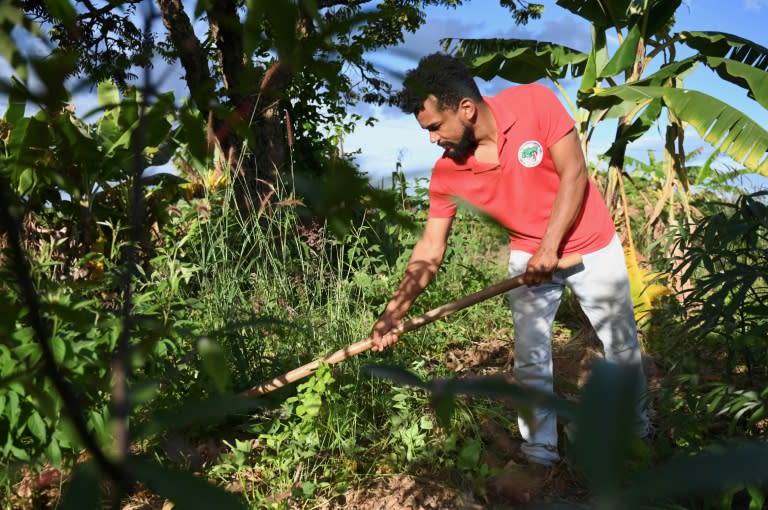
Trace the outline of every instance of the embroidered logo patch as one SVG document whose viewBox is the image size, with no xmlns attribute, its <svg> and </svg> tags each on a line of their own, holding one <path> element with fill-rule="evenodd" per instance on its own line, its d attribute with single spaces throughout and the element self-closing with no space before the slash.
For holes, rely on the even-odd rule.
<svg viewBox="0 0 768 510">
<path fill-rule="evenodd" d="M 541 144 L 537 141 L 534 140 L 525 142 L 521 145 L 518 151 L 518 160 L 524 167 L 531 168 L 537 166 L 542 161 L 544 152 Z"/>
</svg>

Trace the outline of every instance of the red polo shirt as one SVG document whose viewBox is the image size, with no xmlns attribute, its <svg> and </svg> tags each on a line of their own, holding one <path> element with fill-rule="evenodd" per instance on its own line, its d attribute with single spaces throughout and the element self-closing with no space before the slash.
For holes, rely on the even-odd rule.
<svg viewBox="0 0 768 510">
<path fill-rule="evenodd" d="M 450 218 L 456 214 L 456 197 L 474 206 L 495 218 L 510 232 L 510 245 L 512 249 L 535 253 L 539 246 L 549 220 L 560 181 L 548 148 L 574 128 L 574 122 L 557 98 L 548 88 L 539 84 L 513 86 L 493 97 L 484 97 L 496 120 L 499 164 L 479 163 L 472 154 L 460 165 L 446 155 L 438 159 L 432 172 L 429 189 L 430 202 L 429 217 Z M 573 253 L 590 253 L 606 246 L 616 232 L 613 221 L 602 197 L 590 179 L 586 190 L 582 209 L 561 245 L 562 255 Z"/>
</svg>

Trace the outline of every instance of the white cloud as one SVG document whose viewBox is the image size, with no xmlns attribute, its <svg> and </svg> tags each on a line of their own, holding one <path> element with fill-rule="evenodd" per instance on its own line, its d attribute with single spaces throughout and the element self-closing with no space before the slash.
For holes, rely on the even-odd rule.
<svg viewBox="0 0 768 510">
<path fill-rule="evenodd" d="M 750 12 L 760 12 L 764 8 L 768 8 L 768 0 L 743 0 L 744 9 Z"/>
</svg>

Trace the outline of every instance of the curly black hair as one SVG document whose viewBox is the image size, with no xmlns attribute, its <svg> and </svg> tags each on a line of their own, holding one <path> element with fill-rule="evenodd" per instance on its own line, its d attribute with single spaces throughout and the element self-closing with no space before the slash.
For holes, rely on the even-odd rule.
<svg viewBox="0 0 768 510">
<path fill-rule="evenodd" d="M 459 103 L 463 98 L 469 98 L 477 102 L 482 102 L 482 96 L 476 83 L 468 68 L 459 60 L 454 57 L 440 53 L 433 53 L 422 58 L 415 69 L 410 70 L 406 75 L 403 84 L 403 88 L 399 94 L 399 107 L 406 113 L 416 114 L 423 109 L 424 100 L 431 94 L 437 98 L 439 109 L 450 108 L 454 111 L 458 109 Z"/>
</svg>

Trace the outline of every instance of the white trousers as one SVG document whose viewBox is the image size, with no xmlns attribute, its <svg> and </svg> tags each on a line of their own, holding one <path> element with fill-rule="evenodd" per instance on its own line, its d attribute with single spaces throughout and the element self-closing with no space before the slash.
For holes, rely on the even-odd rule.
<svg viewBox="0 0 768 510">
<path fill-rule="evenodd" d="M 642 392 L 645 393 L 645 381 L 623 249 L 616 235 L 609 245 L 595 252 L 583 256 L 583 268 L 556 272 L 551 282 L 535 287 L 522 286 L 510 291 L 509 296 L 515 329 L 514 375 L 517 382 L 524 386 L 551 393 L 553 389 L 553 370 L 551 340 L 553 322 L 560 303 L 564 287 L 570 288 L 603 345 L 606 361 L 636 367 L 643 382 Z M 548 465 L 559 461 L 557 443 L 556 414 L 551 410 L 535 408 L 528 418 L 518 417 L 518 424 L 524 442 L 521 449 L 530 461 Z M 520 251 L 511 251 L 508 270 L 512 276 L 525 272 L 531 254 Z M 642 437 L 648 432 L 648 420 L 642 397 L 638 397 L 636 433 Z"/>
</svg>

